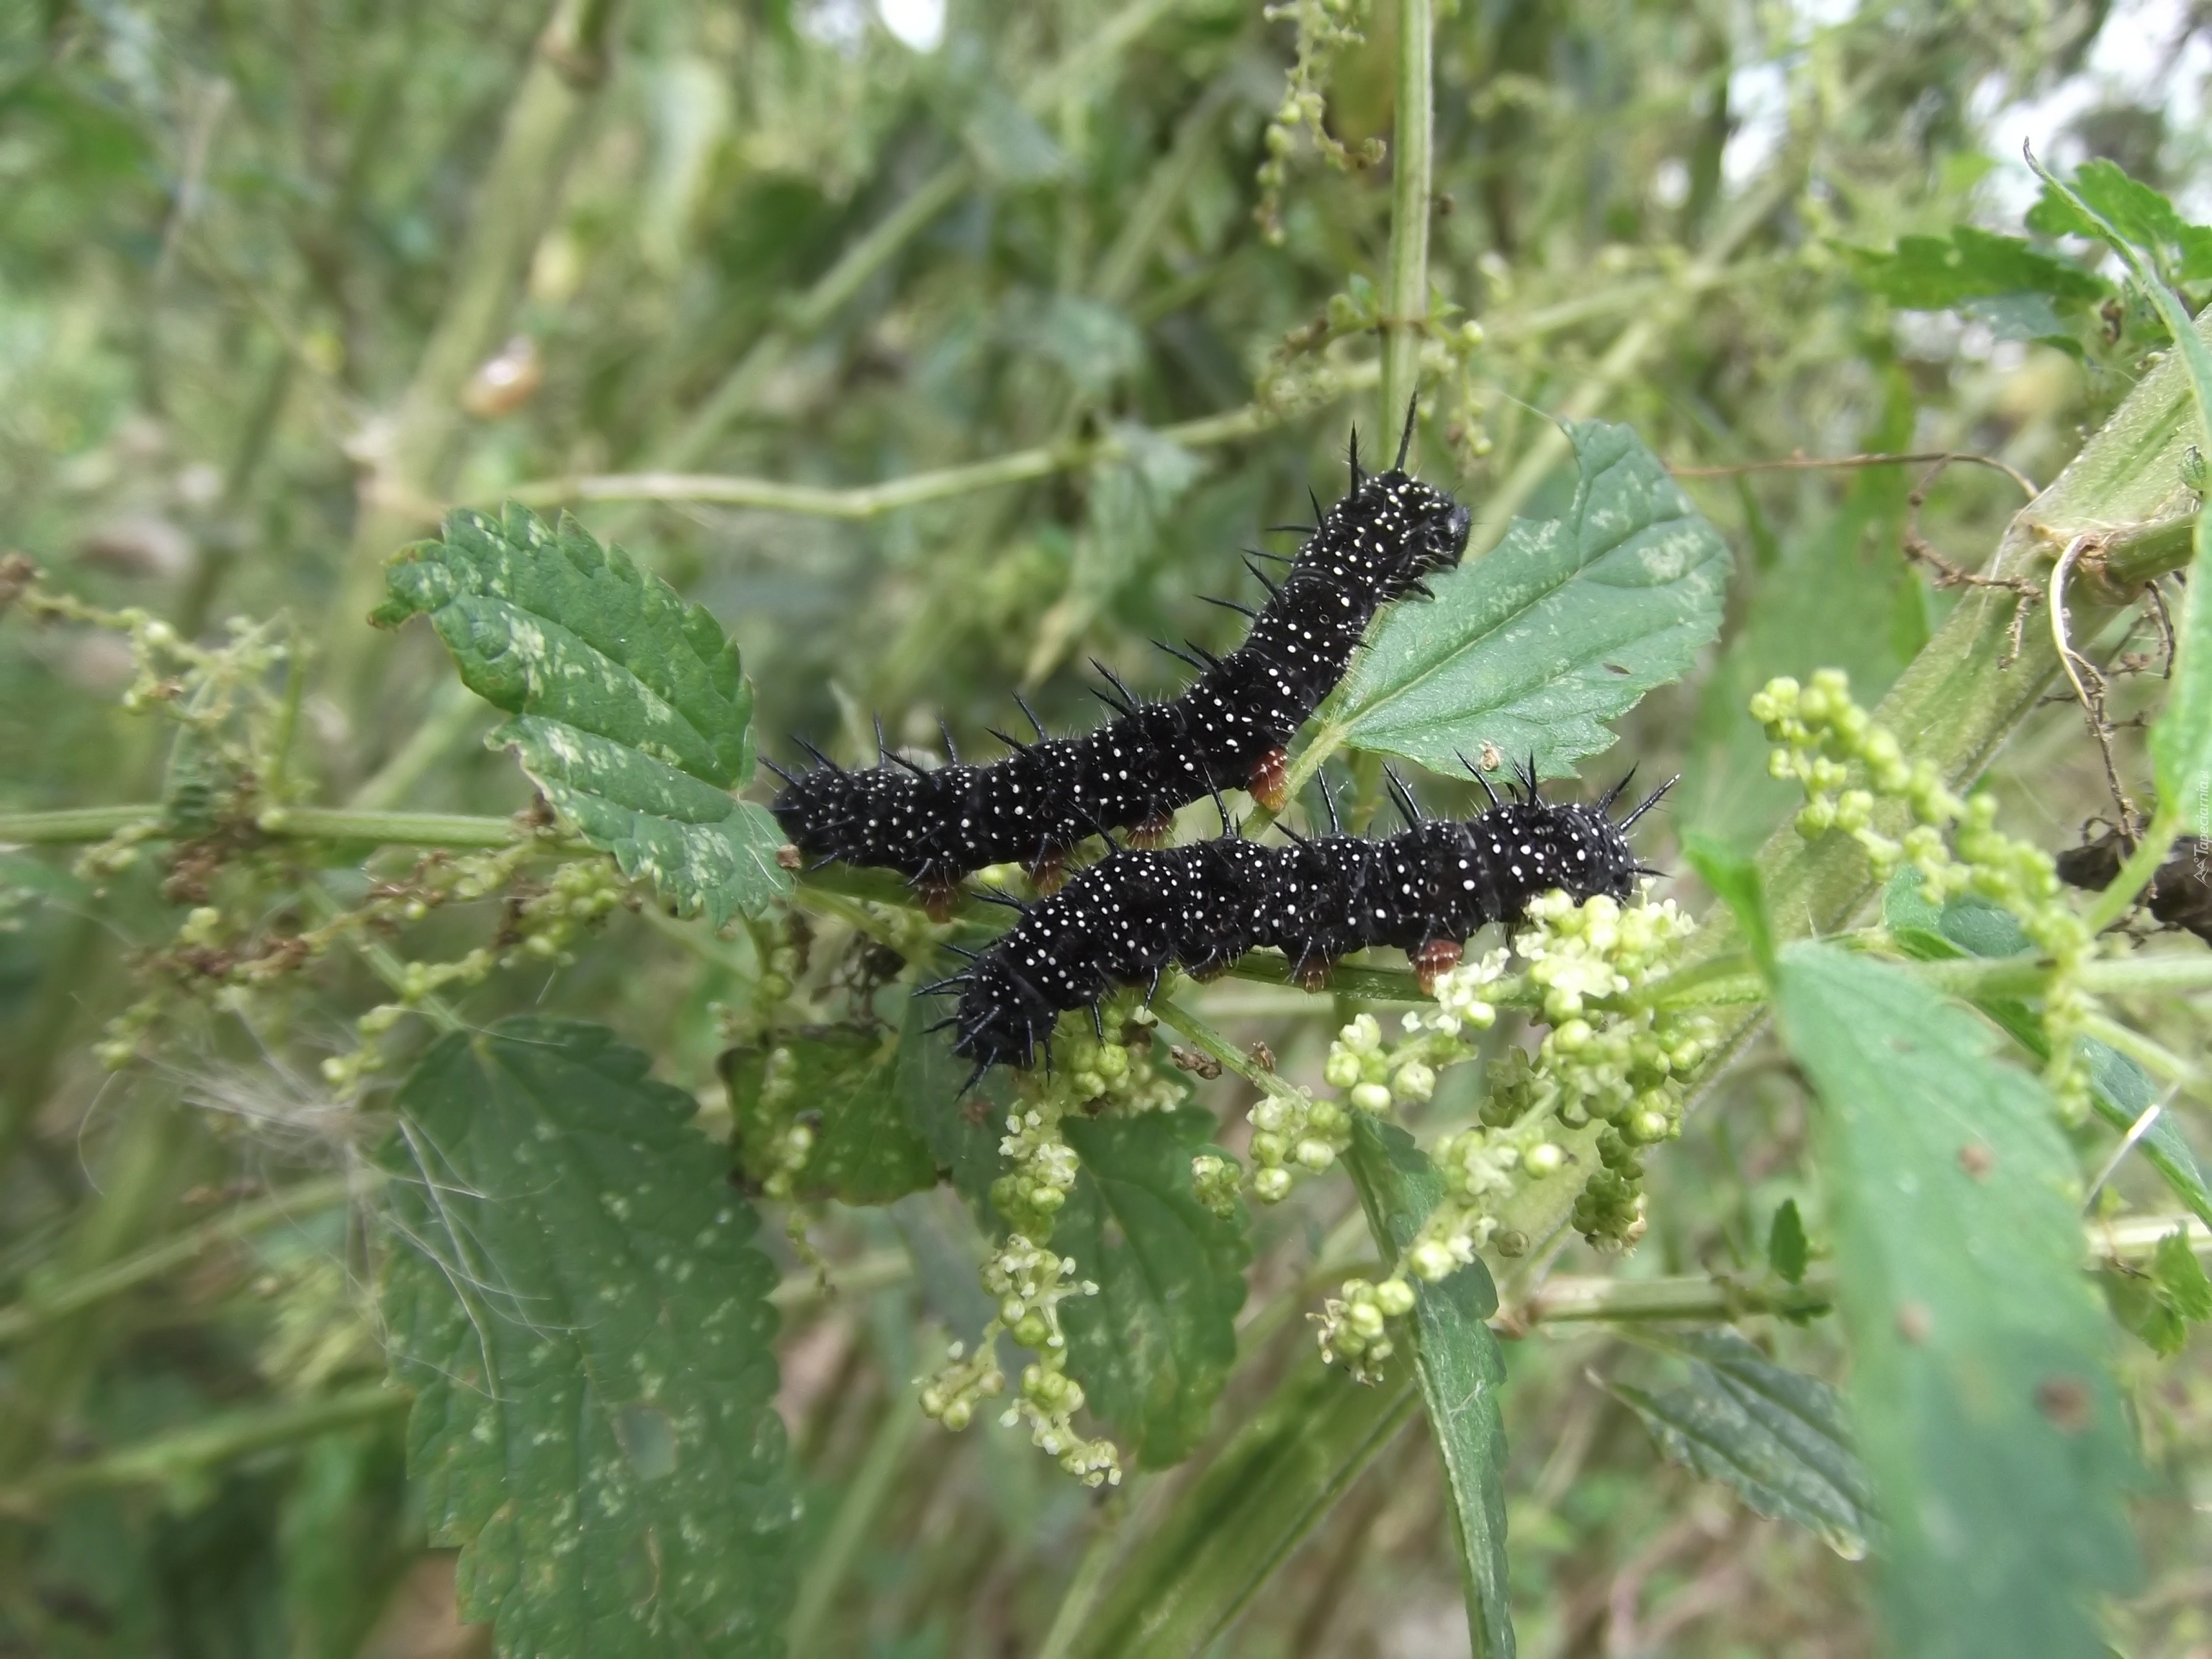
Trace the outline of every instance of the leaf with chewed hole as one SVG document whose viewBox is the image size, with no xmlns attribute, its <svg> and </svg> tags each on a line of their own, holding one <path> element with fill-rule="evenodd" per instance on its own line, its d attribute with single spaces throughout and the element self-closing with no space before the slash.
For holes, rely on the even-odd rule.
<svg viewBox="0 0 2212 1659">
<path fill-rule="evenodd" d="M 511 748 L 550 805 L 592 844 L 612 854 L 626 876 L 647 878 L 686 915 L 703 910 L 717 927 L 740 913 L 756 913 L 791 885 L 775 855 L 785 837 L 766 809 L 733 796 L 753 773 L 752 690 L 718 622 L 700 605 L 689 605 L 661 579 L 641 571 L 618 547 L 605 549 L 569 516 L 550 529 L 527 510 L 510 504 L 498 520 L 462 510 L 447 516 L 441 538 L 413 544 L 386 571 L 389 597 L 373 620 L 392 627 L 418 613 L 428 616 L 469 689 L 514 717 L 488 736 L 488 746 Z"/>
<path fill-rule="evenodd" d="M 1498 548 L 1431 581 L 1434 601 L 1399 603 L 1386 612 L 1345 679 L 1319 741 L 1401 755 L 1449 773 L 1488 745 L 1510 763 L 1533 756 L 1540 775 L 1559 777 L 1614 741 L 1603 722 L 1624 714 L 1651 690 L 1684 675 L 1719 629 L 1731 562 L 1726 542 L 1691 504 L 1656 458 L 1628 427 L 1576 422 L 1568 425 L 1580 475 L 1571 505 L 1559 520 L 1516 520 Z"/>
<path fill-rule="evenodd" d="M 1848 1560 L 1863 1557 L 1872 1527 L 1872 1493 L 1851 1444 L 1840 1397 L 1826 1382 L 1775 1364 L 1733 1330 L 1652 1333 L 1645 1340 L 1688 1362 L 1689 1383 L 1657 1394 L 1614 1381 L 1605 1386 L 1635 1411 L 1667 1457 L 1733 1489 L 1760 1515 L 1792 1521 L 1814 1533 Z"/>
<path fill-rule="evenodd" d="M 2081 1270 L 2080 1173 L 2039 1081 L 1991 1057 L 1992 1032 L 1972 1013 L 1934 995 L 1906 969 L 1815 942 L 1784 951 L 1776 980 L 1778 1015 L 1787 1047 L 1818 1096 L 1817 1139 L 1830 1200 L 1838 1304 L 1850 1345 L 1852 1418 L 1885 1525 L 1876 1548 L 1883 1610 L 1895 1650 L 1940 1659 L 1990 1654 L 2090 1659 L 2105 1653 L 2095 1604 L 2134 1581 L 2137 1560 L 2124 1501 L 2136 1476 L 2130 1434 L 2111 1370 L 2112 1330 Z"/>
<path fill-rule="evenodd" d="M 378 1158 L 388 1172 L 387 1264 L 380 1292 L 395 1380 L 414 1389 L 408 1462 L 434 1545 L 459 1547 L 461 1615 L 494 1622 L 502 1655 L 617 1652 L 641 1658 L 780 1654 L 790 1593 L 794 1500 L 787 1480 L 784 1429 L 775 1410 L 774 1265 L 751 1242 L 757 1218 L 726 1183 L 727 1154 L 693 1125 L 694 1099 L 647 1077 L 648 1058 L 593 1024 L 526 1017 L 439 1039 L 393 1101 L 397 1127 Z"/>
</svg>

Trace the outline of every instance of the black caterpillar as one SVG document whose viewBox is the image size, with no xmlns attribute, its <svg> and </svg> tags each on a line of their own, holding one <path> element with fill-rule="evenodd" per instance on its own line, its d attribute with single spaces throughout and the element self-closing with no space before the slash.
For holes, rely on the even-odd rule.
<svg viewBox="0 0 2212 1659">
<path fill-rule="evenodd" d="M 1051 738 L 1023 703 L 1037 738 L 1029 744 L 994 732 L 1016 752 L 990 765 L 950 764 L 927 771 L 884 750 L 872 769 L 845 769 L 805 744 L 820 765 L 796 776 L 772 766 L 787 783 L 770 807 L 800 855 L 892 869 L 941 894 L 969 873 L 996 862 L 1023 862 L 1046 884 L 1068 851 L 1090 835 L 1129 829 L 1139 845 L 1158 845 L 1177 807 L 1231 787 L 1246 787 L 1273 811 L 1282 805 L 1284 744 L 1336 684 L 1379 606 L 1409 592 L 1431 596 L 1423 578 L 1459 563 L 1472 526 L 1468 509 L 1404 472 L 1405 442 L 1390 471 L 1363 477 L 1354 434 L 1350 493 L 1323 514 L 1279 585 L 1251 566 L 1271 594 L 1261 611 L 1216 600 L 1253 618 L 1246 643 L 1224 657 L 1163 647 L 1200 671 L 1197 683 L 1173 702 L 1141 702 L 1102 665 L 1115 718 L 1082 738 Z"/>
<path fill-rule="evenodd" d="M 1388 839 L 1368 840 L 1336 832 L 1324 837 L 1269 848 L 1237 836 L 1169 848 L 1120 850 L 1074 876 L 1057 894 L 1024 908 L 1021 920 L 962 973 L 924 988 L 933 994 L 959 990 L 954 1051 L 975 1064 L 969 1084 L 996 1063 L 1030 1066 L 1063 1012 L 1097 1005 L 1115 984 L 1156 984 L 1171 963 L 1200 977 L 1223 969 L 1256 947 L 1281 949 L 1300 982 L 1315 986 L 1337 957 L 1379 945 L 1407 951 L 1426 987 L 1460 957 L 1462 942 L 1486 922 L 1518 921 L 1534 897 L 1558 887 L 1579 902 L 1601 893 L 1625 900 L 1642 873 L 1624 833 L 1664 795 L 1671 780 L 1615 823 L 1608 815 L 1627 778 L 1591 805 L 1544 801 L 1530 764 L 1511 799 L 1468 819 L 1425 821 L 1395 775 L 1390 786 L 1409 827 Z"/>
</svg>

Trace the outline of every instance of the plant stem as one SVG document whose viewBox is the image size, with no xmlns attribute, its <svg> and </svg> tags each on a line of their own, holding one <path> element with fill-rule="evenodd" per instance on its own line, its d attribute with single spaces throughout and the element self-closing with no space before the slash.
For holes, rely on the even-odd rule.
<svg viewBox="0 0 2212 1659">
<path fill-rule="evenodd" d="M 1383 286 L 1378 438 L 1386 446 L 1395 437 L 1418 390 L 1420 354 L 1429 313 L 1427 266 L 1431 196 L 1433 18 L 1431 0 L 1398 0 L 1395 137 L 1392 152 L 1391 233 Z"/>
<path fill-rule="evenodd" d="M 1492 1322 L 1502 1330 L 1517 1334 L 1540 1324 L 1594 1322 L 1723 1322 L 1752 1313 L 1802 1314 L 1825 1311 L 1833 1302 L 1833 1271 L 1816 1263 L 1800 1285 L 1778 1282 L 1747 1285 L 1705 1276 L 1686 1275 L 1646 1279 L 1570 1277 L 1551 1279 Z M 2131 1257 L 2148 1254 L 2178 1231 L 2185 1232 L 2194 1252 L 2212 1254 L 2212 1230 L 2192 1216 L 2152 1216 L 2094 1224 L 2084 1230 L 2084 1267 L 2094 1267 L 2109 1256 Z"/>
<path fill-rule="evenodd" d="M 393 811 L 358 811 L 346 809 L 288 807 L 270 809 L 259 816 L 256 825 L 264 834 L 283 838 L 363 842 L 454 848 L 495 848 L 508 847 L 525 838 L 512 818 L 470 815 Z M 561 843 L 565 848 L 589 851 L 582 843 Z"/>
<path fill-rule="evenodd" d="M 935 501 L 1078 470 L 1126 454 L 1127 444 L 1110 435 L 1036 447 L 978 462 L 915 474 L 878 484 L 843 489 L 794 484 L 756 477 L 662 472 L 562 477 L 520 485 L 502 492 L 502 497 L 539 507 L 572 501 L 654 501 L 710 502 L 836 520 L 861 520 Z M 1187 448 L 1227 444 L 1267 429 L 1284 417 L 1255 404 L 1160 428 L 1156 435 Z"/>
<path fill-rule="evenodd" d="M 888 1498 L 924 1417 L 916 1401 L 902 1389 L 890 1390 L 875 1432 L 799 1582 L 788 1629 L 787 1648 L 794 1655 L 823 1651 L 819 1643 L 837 1595 L 860 1549 Z"/>
<path fill-rule="evenodd" d="M 501 497 L 539 508 L 571 501 L 700 501 L 849 521 L 863 521 L 904 508 L 1071 471 L 1123 453 L 1125 447 L 1111 436 L 1042 445 L 980 461 L 921 472 L 875 484 L 842 488 L 796 485 L 769 478 L 678 471 L 696 457 L 679 450 L 671 452 L 672 470 L 559 477 L 521 483 L 502 491 Z M 1529 343 L 1621 310 L 1639 309 L 1685 282 L 1698 281 L 1697 293 L 1741 278 L 1757 265 L 1741 265 L 1686 276 L 1672 284 L 1638 281 L 1522 315 L 1489 320 L 1493 342 Z M 1189 450 L 1229 444 L 1272 430 L 1294 416 L 1269 405 L 1251 404 L 1158 428 L 1158 435 Z M 1347 395 L 1380 384 L 1382 364 L 1373 361 L 1348 365 L 1335 374 L 1336 392 Z"/>
<path fill-rule="evenodd" d="M 132 825 L 160 822 L 164 810 L 158 801 L 118 806 L 70 809 L 45 811 L 0 813 L 0 844 L 31 845 L 80 843 L 102 841 Z"/>
<path fill-rule="evenodd" d="M 264 1405 L 205 1419 L 187 1428 L 155 1437 L 87 1461 L 52 1465 L 0 1491 L 0 1513 L 33 1517 L 57 1498 L 88 1491 L 163 1485 L 191 1477 L 242 1456 L 391 1417 L 406 1409 L 410 1397 L 380 1382 L 363 1385 L 328 1397 L 291 1405 Z"/>
<path fill-rule="evenodd" d="M 142 1081 L 109 1138 L 94 1197 L 75 1212 L 59 1255 L 59 1272 L 70 1279 L 89 1276 L 132 1253 L 164 1216 L 190 1176 L 192 1120 L 164 1082 L 151 1079 Z M 0 1479 L 15 1477 L 49 1449 L 50 1431 L 56 1419 L 78 1397 L 107 1346 L 107 1327 L 88 1309 L 54 1321 L 14 1360 L 9 1409 L 0 1415 Z"/>
<path fill-rule="evenodd" d="M 414 501 L 440 497 L 465 457 L 459 398 L 470 374 L 501 343 L 534 250 L 559 205 L 568 171 L 597 92 L 605 82 L 615 0 L 558 0 L 508 106 L 496 150 L 477 185 L 466 240 L 456 261 L 438 317 L 398 410 L 388 447 L 368 485 L 340 581 L 330 637 L 340 681 L 356 679 L 371 638 L 361 620 L 381 592 L 383 560 L 414 530 Z"/>
<path fill-rule="evenodd" d="M 1296 1095 L 1303 1092 L 1270 1069 L 1261 1066 L 1253 1057 L 1170 997 L 1155 1000 L 1155 1011 L 1202 1051 L 1261 1091 L 1272 1095 Z"/>
<path fill-rule="evenodd" d="M 353 1185 L 346 1176 L 333 1176 L 302 1182 L 261 1200 L 235 1206 L 190 1230 L 63 1281 L 35 1288 L 24 1301 L 0 1310 L 0 1345 L 28 1339 L 67 1316 L 152 1281 L 195 1261 L 213 1245 L 240 1241 L 273 1227 L 328 1208 L 346 1200 Z"/>
<path fill-rule="evenodd" d="M 1649 1279 L 1562 1278 L 1548 1280 L 1522 1303 L 1502 1311 L 1494 1323 L 1507 1332 L 1524 1331 L 1540 1324 L 1600 1321 L 1724 1322 L 1753 1313 L 1807 1314 L 1826 1311 L 1832 1301 L 1832 1276 L 1824 1268 L 1815 1268 L 1802 1285 L 1741 1285 L 1704 1276 L 1682 1276 Z"/>
</svg>

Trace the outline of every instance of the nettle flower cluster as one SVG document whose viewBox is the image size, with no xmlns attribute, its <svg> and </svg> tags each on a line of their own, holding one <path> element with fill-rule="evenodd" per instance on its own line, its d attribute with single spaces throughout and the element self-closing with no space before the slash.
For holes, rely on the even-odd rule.
<svg viewBox="0 0 2212 1659">
<path fill-rule="evenodd" d="M 1877 876 L 1886 880 L 1907 863 L 1920 872 L 1926 897 L 1936 905 L 1967 891 L 1998 903 L 2014 915 L 2028 939 L 2055 963 L 2044 1005 L 2052 1054 L 2045 1078 L 2070 1119 L 2087 1110 L 2087 1084 L 2074 1041 L 2087 1008 L 2075 971 L 2093 951 L 2094 939 L 2066 900 L 2050 854 L 1996 829 L 1996 800 L 1987 793 L 1963 799 L 1947 787 L 1931 761 L 1906 761 L 1899 741 L 1853 701 L 1845 673 L 1823 668 L 1802 685 L 1787 676 L 1770 681 L 1751 701 L 1750 710 L 1776 745 L 1769 759 L 1772 775 L 1801 782 L 1808 798 L 1796 818 L 1799 833 L 1810 840 L 1835 830 L 1850 835 L 1864 849 Z M 1899 837 L 1876 828 L 1877 805 L 1885 801 L 1902 807 L 1911 821 Z"/>
<path fill-rule="evenodd" d="M 1621 1249 L 1634 1244 L 1644 1231 L 1641 1150 L 1679 1135 L 1688 1078 L 1718 1042 L 1718 1030 L 1707 1016 L 1638 1004 L 1642 988 L 1674 968 L 1696 924 L 1671 901 L 1644 901 L 1626 907 L 1601 895 L 1579 905 L 1557 890 L 1534 902 L 1513 945 L 1523 966 L 1509 978 L 1504 951 L 1461 964 L 1437 979 L 1435 1007 L 1403 1016 L 1404 1040 L 1386 1048 L 1379 1022 L 1364 1014 L 1342 1029 L 1324 1073 L 1355 1109 L 1377 1112 L 1430 1097 L 1439 1069 L 1474 1055 L 1468 1033 L 1488 1028 L 1505 993 L 1537 1002 L 1551 1028 L 1533 1054 L 1516 1048 L 1495 1067 L 1478 1122 L 1446 1138 L 1433 1156 L 1445 1193 L 1387 1279 L 1348 1280 L 1316 1319 L 1323 1355 L 1370 1380 L 1395 1350 L 1389 1323 L 1413 1307 L 1413 1279 L 1437 1282 L 1473 1262 L 1483 1248 L 1517 1256 L 1531 1242 L 1500 1222 L 1505 1204 L 1530 1183 L 1551 1179 L 1590 1158 L 1563 1144 L 1562 1132 L 1598 1131 L 1573 1136 L 1595 1158 L 1573 1209 L 1573 1224 L 1595 1245 Z"/>
<path fill-rule="evenodd" d="M 1329 132 L 1326 123 L 1326 92 L 1334 63 L 1340 52 L 1363 42 L 1369 0 L 1285 0 L 1264 8 L 1267 21 L 1293 20 L 1297 29 L 1294 57 L 1282 101 L 1271 118 L 1264 139 L 1266 158 L 1256 177 L 1261 197 L 1254 216 L 1267 241 L 1279 245 L 1285 235 L 1281 217 L 1281 196 L 1288 182 L 1290 161 L 1302 131 L 1309 136 L 1315 148 L 1340 170 L 1353 170 L 1374 166 L 1383 158 L 1382 142 L 1370 137 L 1356 149 L 1346 147 Z"/>
<path fill-rule="evenodd" d="M 1051 1235 L 1079 1175 L 1079 1162 L 1060 1127 L 1068 1112 L 1133 1114 L 1171 1106 L 1181 1092 L 1158 1073 L 1150 1058 L 1152 1026 L 1148 1019 L 1133 1018 L 1124 1029 L 1130 1042 L 1099 1041 L 1093 1033 L 1063 1031 L 1054 1038 L 1054 1070 L 1006 1117 L 999 1151 L 1009 1167 L 990 1188 L 991 1203 L 1008 1225 L 1008 1235 L 984 1263 L 981 1279 L 997 1310 L 970 1353 L 963 1342 L 950 1346 L 947 1367 L 924 1384 L 920 1401 L 925 1414 L 956 1431 L 968 1425 L 980 1403 L 1006 1392 L 1006 1378 L 996 1361 L 996 1340 L 1002 1334 L 1036 1356 L 1022 1370 L 1019 1389 L 1000 1419 L 1006 1427 L 1028 1423 L 1033 1443 L 1087 1486 L 1121 1482 L 1119 1455 L 1111 1441 L 1083 1436 L 1073 1421 L 1085 1402 L 1085 1390 L 1066 1370 L 1066 1345 L 1058 1305 L 1071 1296 L 1097 1294 L 1097 1284 L 1078 1278 L 1079 1263 L 1051 1249 Z"/>
</svg>

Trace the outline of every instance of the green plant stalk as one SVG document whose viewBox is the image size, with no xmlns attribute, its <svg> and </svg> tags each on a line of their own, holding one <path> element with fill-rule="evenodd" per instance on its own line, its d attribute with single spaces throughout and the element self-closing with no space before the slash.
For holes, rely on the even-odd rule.
<svg viewBox="0 0 2212 1659">
<path fill-rule="evenodd" d="M 71 1316 L 157 1279 L 199 1259 L 210 1247 L 235 1243 L 347 1200 L 354 1183 L 346 1176 L 332 1176 L 302 1182 L 263 1199 L 241 1204 L 187 1231 L 94 1268 L 37 1289 L 23 1301 L 0 1310 L 0 1345 L 29 1340 Z"/>
<path fill-rule="evenodd" d="M 1364 1389 L 1321 1364 L 1316 1352 L 1309 1354 L 1133 1550 L 1100 1599 L 1071 1652 L 1088 1659 L 1191 1659 L 1206 1651 L 1297 1545 L 1413 1416 L 1420 1398 L 1409 1366 L 1395 1367 L 1381 1384 Z"/>
<path fill-rule="evenodd" d="M 788 1628 L 787 1646 L 793 1654 L 820 1653 L 823 1629 L 855 1558 L 891 1492 L 924 1418 L 915 1401 L 906 1391 L 893 1389 L 884 1402 L 884 1412 L 870 1443 L 800 1580 Z"/>
<path fill-rule="evenodd" d="M 1398 0 L 1395 134 L 1391 155 L 1392 186 L 1391 228 L 1382 295 L 1378 442 L 1388 447 L 1399 434 L 1409 403 L 1418 392 L 1420 355 L 1428 325 L 1428 252 L 1432 191 L 1433 94 L 1432 79 L 1433 18 L 1431 0 Z"/>
<path fill-rule="evenodd" d="M 265 1405 L 209 1418 L 182 1430 L 163 1434 L 88 1461 L 55 1464 L 0 1489 L 0 1513 L 34 1518 L 58 1498 L 90 1491 L 159 1486 L 191 1478 L 252 1453 L 289 1445 L 351 1427 L 394 1418 L 407 1409 L 409 1396 L 378 1382 L 357 1387 L 325 1398 L 289 1405 Z"/>
<path fill-rule="evenodd" d="M 257 829 L 272 838 L 479 850 L 507 848 L 524 838 L 514 817 L 296 806 L 268 808 L 255 821 Z M 160 823 L 164 808 L 156 801 L 109 807 L 0 814 L 0 846 L 95 842 L 133 826 Z M 1762 1000 L 1747 958 L 1738 953 L 1709 957 L 1647 988 L 1636 1006 L 1729 1006 Z M 2194 956 L 2154 956 L 2091 962 L 2079 972 L 2083 988 L 2101 994 L 2212 989 L 2212 961 Z M 2051 966 L 2037 958 L 1913 963 L 1911 970 L 1945 991 L 1961 995 L 2030 995 L 2043 990 Z M 869 925 L 849 900 L 914 908 L 911 888 L 896 877 L 854 869 L 824 872 L 811 877 L 800 894 L 864 933 Z M 1340 964 L 1331 973 L 1331 991 L 1360 1000 L 1414 1003 L 1427 1001 L 1408 969 Z M 1276 953 L 1256 951 L 1229 969 L 1231 975 L 1259 983 L 1290 984 L 1289 964 Z M 536 838 L 546 856 L 584 857 L 597 851 L 586 842 L 541 834 Z M 1257 1069 L 1232 1046 L 1218 1059 L 1239 1072 Z M 1846 944 L 1878 944 L 1883 935 L 1875 930 L 1840 938 Z M 1508 994 L 1505 1006 L 1535 1006 L 1532 999 Z M 956 899 L 956 915 L 972 910 Z"/>
<path fill-rule="evenodd" d="M 58 1256 L 58 1273 L 64 1282 L 86 1278 L 130 1255 L 161 1219 L 190 1177 L 192 1120 L 166 1086 L 149 1080 L 137 1089 L 112 1128 L 95 1194 L 75 1215 Z M 52 1423 L 88 1382 L 106 1346 L 109 1332 L 93 1305 L 51 1322 L 22 1351 L 15 1366 L 9 1411 L 0 1414 L 0 1484 L 18 1476 L 46 1450 Z"/>
<path fill-rule="evenodd" d="M 538 507 L 579 501 L 684 501 L 732 505 L 832 520 L 866 520 L 907 507 L 1081 469 L 1124 455 L 1127 446 L 1111 435 L 1042 445 L 974 463 L 918 473 L 878 484 L 847 489 L 790 484 L 757 477 L 671 472 L 652 472 L 562 477 L 521 484 L 501 492 L 501 498 Z M 1200 448 L 1230 443 L 1268 429 L 1283 417 L 1255 404 L 1159 428 L 1158 436 L 1186 447 Z"/>
<path fill-rule="evenodd" d="M 2148 885 L 2184 827 L 2182 799 L 2203 789 L 2212 771 L 2212 755 L 2203 752 L 2207 736 L 2200 728 L 2198 751 L 2188 757 L 2185 771 L 2179 771 L 2164 742 L 2184 720 L 2205 720 L 2212 711 L 2188 708 L 2205 675 L 2197 655 L 2212 647 L 2212 614 L 2201 588 L 2193 584 L 2185 596 L 2176 625 L 2168 707 L 2153 732 L 2151 744 L 2161 799 L 2144 837 L 2091 911 L 2089 924 L 2098 931 L 2118 921 Z M 2048 172 L 2030 153 L 2028 162 L 2046 184 L 2105 229 L 2106 239 L 2124 261 L 2172 336 L 2192 395 L 2198 433 L 2212 443 L 2212 351 L 2168 281 L 2161 258 L 2147 262 L 2141 251 L 2070 188 Z M 2206 546 L 2205 514 L 2200 507 L 2193 541 L 2200 560 Z"/>
<path fill-rule="evenodd" d="M 796 485 L 765 477 L 682 471 L 691 458 L 671 452 L 668 469 L 626 473 L 571 475 L 522 483 L 501 492 L 501 498 L 541 508 L 579 501 L 708 502 L 848 521 L 864 521 L 909 507 L 1076 471 L 1121 454 L 1125 447 L 1110 435 L 1040 445 L 976 462 L 915 473 L 877 484 L 841 488 Z M 1745 276 L 1747 265 L 1690 272 L 1671 283 L 1635 282 L 1517 317 L 1491 319 L 1492 340 L 1528 343 L 1619 311 L 1638 308 L 1688 283 L 1686 301 Z M 1268 405 L 1255 404 L 1158 428 L 1158 435 L 1187 449 L 1200 449 L 1233 443 L 1274 428 L 1296 416 Z M 1377 359 L 1348 365 L 1335 372 L 1334 386 L 1345 396 L 1379 385 L 1382 364 Z M 2129 547 L 2112 565 L 2113 580 L 2140 580 L 2136 566 L 2172 556 L 2162 543 Z"/>
<path fill-rule="evenodd" d="M 464 457 L 459 398 L 471 373 L 501 343 L 536 247 L 558 208 L 571 161 L 607 70 L 615 0 L 558 0 L 509 105 L 498 146 L 475 191 L 467 237 L 456 262 L 438 317 L 398 409 L 387 451 L 371 481 L 341 576 L 331 629 L 337 678 L 356 689 L 374 639 L 361 620 L 381 596 L 384 560 L 416 529 L 418 501 L 441 497 Z"/>
</svg>

